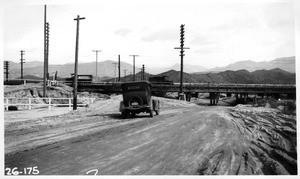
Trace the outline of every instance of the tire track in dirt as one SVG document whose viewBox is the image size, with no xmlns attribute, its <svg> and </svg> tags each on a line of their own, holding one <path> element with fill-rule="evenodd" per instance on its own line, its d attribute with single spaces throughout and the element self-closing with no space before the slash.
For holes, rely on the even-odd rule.
<svg viewBox="0 0 300 179">
<path fill-rule="evenodd" d="M 266 112 L 261 112 L 253 110 L 251 111 L 246 107 L 244 108 L 233 108 L 232 112 L 230 113 L 232 117 L 237 126 L 242 129 L 239 130 L 248 144 L 249 148 L 247 151 L 249 154 L 248 158 L 252 158 L 259 167 L 260 165 L 261 171 L 258 173 L 262 172 L 264 174 L 297 174 L 297 162 L 296 139 L 296 121 L 295 116 L 288 116 L 270 109 Z"/>
</svg>

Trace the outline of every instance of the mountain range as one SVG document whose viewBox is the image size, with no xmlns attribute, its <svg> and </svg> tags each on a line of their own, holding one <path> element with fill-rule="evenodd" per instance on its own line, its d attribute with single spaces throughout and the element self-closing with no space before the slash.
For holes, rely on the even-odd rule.
<svg viewBox="0 0 300 179">
<path fill-rule="evenodd" d="M 204 67 L 187 64 L 184 64 L 184 72 L 188 73 L 192 76 L 198 74 L 206 74 L 212 76 L 214 73 L 228 71 L 236 71 L 245 69 L 249 72 L 253 72 L 257 70 L 268 70 L 276 68 L 279 68 L 286 71 L 291 73 L 295 73 L 296 69 L 295 64 L 295 56 L 289 57 L 278 58 L 274 60 L 270 61 L 257 62 L 251 61 L 241 61 L 227 65 L 229 66 L 219 67 L 211 69 L 208 69 Z M 117 76 L 118 72 L 118 68 L 115 65 L 116 61 L 107 60 L 107 61 L 98 62 L 97 67 L 97 74 L 99 79 L 104 78 L 106 79 Z M 27 62 L 24 64 L 23 75 L 31 75 L 39 77 L 43 77 L 43 62 L 33 61 L 35 62 Z M 49 65 L 49 75 L 51 76 L 57 71 L 59 77 L 70 77 L 70 73 L 74 73 L 74 64 L 70 64 L 58 65 Z M 164 74 L 164 72 L 176 71 L 180 70 L 180 64 L 175 64 L 169 67 L 153 68 L 145 67 L 145 71 L 151 74 Z M 78 74 L 91 74 L 96 77 L 96 71 L 95 62 L 88 63 L 79 63 Z M 20 77 L 20 63 L 15 63 L 10 61 L 9 66 L 9 78 L 13 78 L 12 79 Z M 131 74 L 133 70 L 133 66 L 130 64 L 125 62 L 121 62 L 121 76 L 127 75 Z M 141 72 L 140 68 L 136 68 L 136 73 Z"/>
<path fill-rule="evenodd" d="M 183 83 L 219 83 L 242 84 L 296 84 L 296 77 L 295 73 L 290 73 L 286 71 L 277 68 L 269 70 L 258 70 L 251 72 L 245 70 L 241 70 L 233 71 L 229 70 L 222 72 L 216 73 L 218 72 L 202 73 L 183 73 Z M 146 80 L 153 76 L 167 76 L 169 81 L 176 83 L 180 83 L 180 71 L 172 70 L 156 75 L 152 75 L 147 73 L 144 75 Z M 132 81 L 132 75 L 128 75 L 128 76 L 120 78 L 122 82 L 127 81 Z M 141 80 L 141 72 L 136 74 L 136 80 Z M 115 81 L 115 77 L 110 79 L 106 79 L 105 81 Z"/>
<path fill-rule="evenodd" d="M 266 70 L 274 69 L 275 68 L 279 68 L 286 71 L 293 73 L 295 73 L 296 68 L 295 61 L 295 56 L 291 57 L 286 57 L 278 58 L 274 60 L 267 62 L 269 61 L 256 62 L 249 60 L 245 61 L 241 61 L 230 64 L 224 67 L 218 67 L 208 70 L 212 72 L 217 72 L 229 70 L 235 71 L 237 70 L 246 69 L 251 72 L 253 71 L 265 69 Z"/>
</svg>

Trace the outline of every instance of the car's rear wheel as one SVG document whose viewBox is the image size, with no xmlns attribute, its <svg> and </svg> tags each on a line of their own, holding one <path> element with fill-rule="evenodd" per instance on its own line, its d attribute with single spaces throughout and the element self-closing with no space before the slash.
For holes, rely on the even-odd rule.
<svg viewBox="0 0 300 179">
<path fill-rule="evenodd" d="M 150 109 L 150 117 L 153 117 L 154 115 L 154 110 L 152 109 Z"/>
<path fill-rule="evenodd" d="M 127 118 L 127 112 L 122 112 L 122 118 L 125 119 Z"/>
<path fill-rule="evenodd" d="M 134 117 L 136 116 L 136 113 L 135 112 L 131 112 L 131 116 Z"/>
<path fill-rule="evenodd" d="M 158 100 L 153 104 L 155 104 L 155 108 L 156 110 L 155 111 L 156 115 L 159 115 L 160 111 L 160 105 Z"/>
<path fill-rule="evenodd" d="M 159 111 L 160 112 L 158 108 L 155 112 L 156 112 L 156 115 L 159 115 Z"/>
</svg>

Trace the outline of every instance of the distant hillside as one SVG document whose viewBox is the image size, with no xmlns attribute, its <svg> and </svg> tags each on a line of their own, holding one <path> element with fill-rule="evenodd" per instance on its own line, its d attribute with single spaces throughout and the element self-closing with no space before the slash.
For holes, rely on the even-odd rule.
<svg viewBox="0 0 300 179">
<path fill-rule="evenodd" d="M 186 78 L 184 78 L 184 81 L 211 81 L 209 80 L 218 81 L 223 80 L 222 76 L 214 74 L 216 73 L 228 71 L 240 71 L 241 75 L 247 75 L 247 73 L 244 74 L 241 70 L 245 69 L 249 72 L 253 72 L 257 70 L 269 70 L 279 68 L 286 71 L 291 73 L 295 73 L 296 69 L 295 64 L 295 56 L 291 57 L 278 58 L 269 62 L 265 61 L 261 62 L 247 61 L 242 61 L 231 64 L 225 67 L 221 67 L 215 68 L 208 70 L 206 68 L 199 66 L 187 64 L 184 65 L 184 70 Z M 101 80 L 104 76 L 106 80 L 107 79 L 112 78 L 116 76 L 115 71 L 116 70 L 118 75 L 118 71 L 113 63 L 117 62 L 115 61 L 107 60 L 99 62 L 97 68 L 98 80 Z M 23 75 L 30 75 L 43 78 L 43 62 L 36 61 L 30 62 L 25 62 Z M 51 76 L 57 71 L 59 77 L 70 77 L 70 73 L 74 73 L 74 64 L 70 64 L 58 65 L 49 65 L 49 75 Z M 173 74 L 180 69 L 178 64 L 169 67 L 153 68 L 148 67 L 145 63 L 145 71 L 150 74 L 160 74 L 164 71 L 164 74 L 170 74 L 171 78 L 177 78 L 171 74 Z M 96 69 L 95 62 L 90 62 L 88 63 L 79 63 L 79 74 L 92 74 L 96 80 L 95 74 L 96 76 Z M 21 76 L 20 67 L 19 63 L 10 62 L 9 67 L 9 78 L 17 78 Z M 121 62 L 121 75 L 123 78 L 126 69 L 126 76 L 133 72 L 133 67 L 130 63 Z M 140 72 L 139 67 L 136 67 L 136 73 Z M 200 77 L 196 75 L 204 74 Z M 197 72 L 197 74 L 193 74 L 192 72 Z M 188 75 L 188 73 L 192 73 L 192 74 Z"/>
<path fill-rule="evenodd" d="M 274 60 L 267 62 L 268 61 L 259 62 L 249 61 L 251 60 L 245 61 L 241 61 L 234 63 L 230 64 L 227 66 L 223 67 L 219 67 L 208 70 L 208 71 L 215 72 L 227 71 L 228 70 L 235 71 L 243 69 L 245 69 L 251 72 L 253 71 L 265 69 L 266 70 L 270 70 L 275 68 L 279 68 L 283 70 L 287 71 L 291 73 L 295 73 L 296 68 L 295 61 L 295 56 L 291 57 L 288 57 L 278 58 Z"/>
<path fill-rule="evenodd" d="M 167 76 L 170 78 L 168 79 L 174 82 L 180 82 L 180 71 L 173 70 L 169 70 L 169 71 L 159 74 L 158 76 Z M 187 73 L 183 73 L 183 83 L 195 83 L 199 82 L 197 80 L 193 78 L 193 76 Z"/>
<path fill-rule="evenodd" d="M 128 82 L 133 80 L 133 75 L 131 74 L 129 75 L 124 76 L 126 77 L 121 77 L 121 82 Z M 101 81 L 112 82 L 116 81 L 115 80 L 115 78 L 110 78 L 112 77 L 108 78 L 109 77 L 105 78 L 102 78 Z M 142 79 L 142 75 L 141 72 L 138 72 L 135 77 L 136 81 L 140 81 Z M 146 72 L 145 71 L 145 75 L 144 75 L 146 80 L 150 79 L 148 78 L 155 75 L 150 74 Z M 117 79 L 118 81 L 118 78 Z"/>
<path fill-rule="evenodd" d="M 173 65 L 168 67 L 154 68 L 147 68 L 147 72 L 148 72 L 152 74 L 158 74 L 168 71 L 173 70 L 180 71 L 180 65 L 181 64 L 177 63 Z M 206 71 L 208 70 L 208 68 L 201 66 L 186 64 L 184 64 L 184 68 L 183 71 L 187 73 L 192 73 Z"/>
<path fill-rule="evenodd" d="M 23 76 L 23 79 L 29 80 L 27 79 L 36 80 L 43 80 L 43 78 L 38 77 L 31 75 L 27 75 Z M 21 77 L 20 77 L 16 79 L 21 79 Z"/>
<path fill-rule="evenodd" d="M 113 63 L 117 61 L 106 60 L 108 61 L 98 62 L 97 70 L 97 74 L 100 78 L 105 76 L 109 77 L 113 77 L 115 76 L 115 66 Z M 74 64 L 66 64 L 62 65 L 49 65 L 49 75 L 52 76 L 56 71 L 58 72 L 58 76 L 63 77 L 70 77 L 71 73 L 74 73 Z M 28 64 L 24 67 L 23 75 L 30 75 L 39 77 L 43 78 L 43 63 L 32 63 L 32 65 Z M 96 69 L 95 62 L 90 62 L 92 63 L 79 63 L 78 68 L 78 73 L 81 74 L 91 74 L 96 77 Z M 16 63 L 11 62 L 13 63 L 10 63 L 9 72 L 9 78 L 17 78 L 21 76 L 20 67 L 21 66 Z M 124 71 L 125 69 L 127 74 L 128 74 L 132 73 L 133 69 L 132 65 L 129 64 L 124 62 L 121 62 L 121 73 L 123 77 L 124 75 Z M 118 73 L 118 68 L 116 68 L 117 72 L 116 73 Z M 40 64 L 40 66 L 37 65 Z M 136 71 L 138 71 L 137 68 Z"/>
<path fill-rule="evenodd" d="M 230 70 L 223 72 L 217 73 L 195 74 L 190 74 L 184 73 L 183 78 L 183 82 L 186 83 L 193 83 L 197 82 L 202 83 L 233 83 L 252 84 L 250 83 L 262 84 L 266 83 L 273 84 L 295 84 L 296 80 L 296 77 L 294 73 L 290 73 L 286 71 L 276 68 L 277 69 L 267 70 L 259 70 L 252 72 L 250 72 L 246 70 L 230 71 Z M 166 72 L 159 75 L 168 75 L 170 80 L 174 82 L 180 82 L 180 72 L 178 71 L 173 70 Z"/>
</svg>

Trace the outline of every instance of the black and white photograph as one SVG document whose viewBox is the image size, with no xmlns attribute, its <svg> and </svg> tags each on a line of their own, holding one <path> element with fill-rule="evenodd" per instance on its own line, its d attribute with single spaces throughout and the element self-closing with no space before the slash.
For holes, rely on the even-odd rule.
<svg viewBox="0 0 300 179">
<path fill-rule="evenodd" d="M 211 175 L 218 177 L 239 175 L 249 177 L 266 176 L 297 177 L 299 173 L 297 149 L 296 53 L 297 39 L 299 27 L 297 7 L 299 3 L 293 0 L 102 0 L 2 0 L 0 4 L 1 70 L 1 105 L 2 176 L 37 177 L 47 176 L 62 177 L 70 176 L 89 177 L 131 177 L 198 176 L 207 177 Z"/>
</svg>

